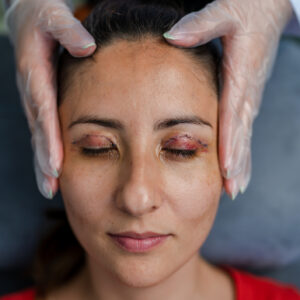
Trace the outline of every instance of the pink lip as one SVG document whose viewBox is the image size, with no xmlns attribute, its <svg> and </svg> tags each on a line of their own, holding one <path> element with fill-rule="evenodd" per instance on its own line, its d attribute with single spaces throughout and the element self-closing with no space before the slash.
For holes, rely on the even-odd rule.
<svg viewBox="0 0 300 300">
<path fill-rule="evenodd" d="M 160 236 L 164 236 L 167 234 L 162 234 L 149 231 L 147 232 L 142 233 L 138 233 L 133 231 L 125 231 L 127 232 L 113 233 L 112 235 L 128 237 L 134 238 L 141 239 L 152 237 Z"/>
<path fill-rule="evenodd" d="M 147 232 L 147 233 L 142 234 L 132 233 L 131 231 L 130 236 L 125 236 L 125 233 L 122 233 L 122 235 L 115 235 L 109 234 L 110 237 L 115 241 L 117 245 L 126 250 L 129 252 L 137 253 L 141 252 L 145 252 L 161 244 L 167 239 L 169 235 L 159 235 L 152 232 L 152 233 Z M 135 237 L 133 237 L 134 234 Z"/>
</svg>

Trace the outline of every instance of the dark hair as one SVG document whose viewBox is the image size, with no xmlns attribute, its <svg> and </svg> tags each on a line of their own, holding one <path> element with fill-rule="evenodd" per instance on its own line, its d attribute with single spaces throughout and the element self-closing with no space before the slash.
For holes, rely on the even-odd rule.
<svg viewBox="0 0 300 300">
<path fill-rule="evenodd" d="M 98 3 L 88 17 L 84 20 L 83 25 L 90 33 L 94 38 L 97 45 L 97 51 L 118 39 L 130 41 L 138 41 L 147 38 L 155 38 L 162 43 L 167 44 L 167 41 L 163 38 L 163 34 L 167 31 L 188 12 L 186 8 L 191 6 L 192 1 L 174 0 L 103 0 Z M 182 50 L 195 59 L 195 62 L 200 62 L 207 72 L 207 76 L 210 80 L 212 86 L 218 96 L 220 87 L 219 82 L 219 55 L 215 46 L 211 42 L 201 46 L 192 48 L 182 48 Z M 71 80 L 74 73 L 74 68 L 84 61 L 93 59 L 93 56 L 85 58 L 74 58 L 65 50 L 61 56 L 59 63 L 58 74 L 58 105 L 60 105 L 66 90 Z M 199 6 L 204 1 L 197 1 Z M 186 2 L 190 3 L 188 6 Z"/>
<path fill-rule="evenodd" d="M 161 35 L 167 31 L 182 17 L 189 12 L 186 8 L 184 1 L 176 0 L 169 0 L 165 1 L 159 0 L 104 0 L 99 2 L 83 23 L 85 27 L 91 34 L 95 38 L 98 50 L 107 45 L 116 39 L 121 39 L 138 41 L 148 36 L 157 38 L 163 43 L 167 43 Z M 34 277 L 38 295 L 43 296 L 71 279 L 81 268 L 84 264 L 85 260 L 85 252 L 75 237 L 68 223 L 65 211 L 54 215 L 60 219 L 55 230 L 43 240 L 37 254 L 37 258 L 34 267 Z M 182 50 L 203 63 L 209 72 L 214 85 L 218 90 L 218 67 L 219 59 L 216 49 L 210 44 L 203 45 L 205 46 Z M 85 58 L 74 58 L 64 51 L 60 58 L 58 66 L 58 105 L 67 86 L 66 80 L 71 77 L 75 67 L 87 60 L 93 59 L 93 57 Z M 199 7 L 199 3 L 207 4 L 207 1 L 197 1 Z"/>
<path fill-rule="evenodd" d="M 184 10 L 187 13 L 193 11 L 199 10 L 203 8 L 209 3 L 215 1 L 213 0 L 184 0 L 182 6 L 183 4 Z M 96 5 L 99 1 L 100 0 L 87 0 L 87 4 L 88 3 L 92 5 Z M 163 2 L 163 1 L 164 0 L 160 1 Z"/>
</svg>

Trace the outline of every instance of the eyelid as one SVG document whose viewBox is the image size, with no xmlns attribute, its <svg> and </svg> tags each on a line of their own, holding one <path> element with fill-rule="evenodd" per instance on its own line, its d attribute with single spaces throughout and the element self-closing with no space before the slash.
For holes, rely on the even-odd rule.
<svg viewBox="0 0 300 300">
<path fill-rule="evenodd" d="M 166 140 L 168 141 L 163 142 L 163 147 L 165 148 L 169 146 L 173 143 L 175 144 L 178 142 L 179 144 L 183 142 L 185 140 L 192 141 L 190 142 L 196 143 L 194 148 L 193 149 L 198 145 L 199 146 L 201 146 L 201 148 L 206 149 L 208 148 L 208 144 L 207 144 L 196 138 L 194 138 L 187 134 L 180 134 L 175 136 L 174 136 L 168 139 Z"/>
<path fill-rule="evenodd" d="M 87 144 L 90 144 L 90 147 L 96 147 L 97 145 L 103 147 L 103 146 L 107 146 L 111 147 L 116 145 L 107 137 L 103 135 L 89 134 L 87 134 L 82 137 L 73 141 L 72 142 L 73 145 L 83 146 L 88 147 L 89 145 Z"/>
</svg>

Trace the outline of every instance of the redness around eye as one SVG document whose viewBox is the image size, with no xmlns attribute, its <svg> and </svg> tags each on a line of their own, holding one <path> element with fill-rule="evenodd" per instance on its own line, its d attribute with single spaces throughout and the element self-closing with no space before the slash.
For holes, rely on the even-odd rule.
<svg viewBox="0 0 300 300">
<path fill-rule="evenodd" d="M 208 148 L 208 144 L 202 142 L 202 141 L 192 137 L 186 134 L 182 135 L 179 135 L 171 138 L 166 141 L 163 146 L 165 148 L 174 148 L 174 149 L 178 148 L 186 150 L 196 150 L 200 149 L 201 151 L 206 152 Z"/>
</svg>

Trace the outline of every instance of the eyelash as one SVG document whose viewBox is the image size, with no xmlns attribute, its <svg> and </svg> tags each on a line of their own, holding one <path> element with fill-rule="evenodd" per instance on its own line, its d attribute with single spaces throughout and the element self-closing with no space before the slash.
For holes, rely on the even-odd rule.
<svg viewBox="0 0 300 300">
<path fill-rule="evenodd" d="M 90 148 L 82 148 L 82 153 L 87 156 L 93 156 L 108 155 L 112 154 L 115 150 L 118 150 L 114 147 L 110 147 L 108 148 L 100 148 L 96 149 Z"/>
<path fill-rule="evenodd" d="M 90 148 L 82 148 L 82 153 L 87 156 L 93 156 L 91 157 L 105 155 L 109 155 L 114 154 L 112 153 L 118 149 L 114 147 L 109 147 L 111 148 L 100 148 L 96 149 Z M 190 150 L 176 149 L 166 148 L 162 148 L 162 150 L 166 152 L 170 155 L 173 155 L 177 157 L 188 159 L 194 157 L 196 154 L 196 150 Z"/>
<path fill-rule="evenodd" d="M 196 150 L 191 150 L 175 149 L 168 148 L 164 148 L 161 150 L 168 152 L 168 154 L 170 154 L 178 157 L 187 158 L 191 158 L 195 156 L 196 154 Z"/>
</svg>

